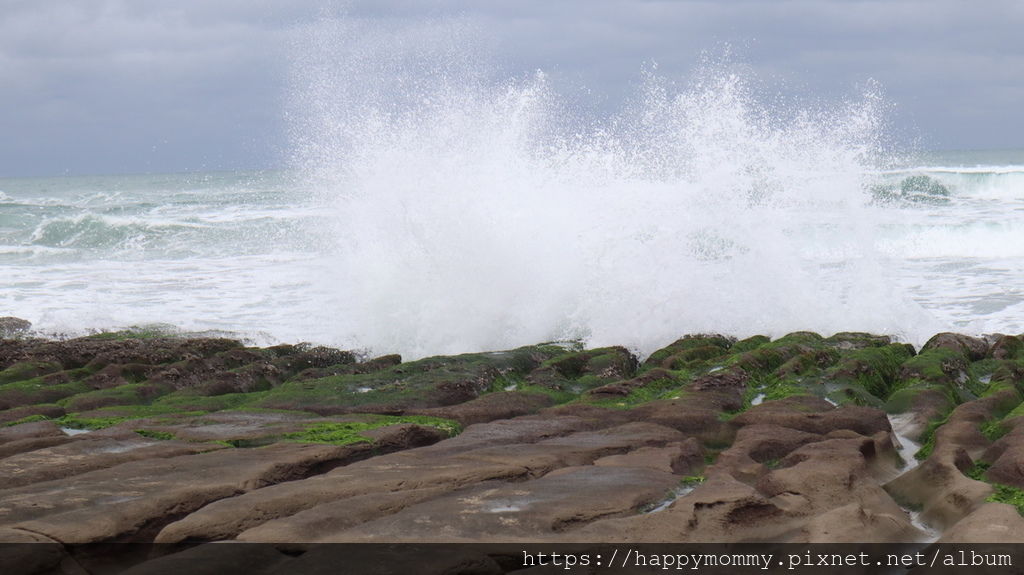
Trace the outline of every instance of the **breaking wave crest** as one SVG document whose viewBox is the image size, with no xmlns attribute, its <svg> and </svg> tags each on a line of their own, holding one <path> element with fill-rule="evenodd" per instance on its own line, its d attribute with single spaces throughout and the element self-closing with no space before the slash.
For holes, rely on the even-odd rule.
<svg viewBox="0 0 1024 575">
<path fill-rule="evenodd" d="M 160 241 L 167 235 L 185 229 L 197 227 L 183 223 L 166 222 L 162 224 L 146 223 L 127 218 L 117 218 L 88 213 L 73 216 L 49 219 L 39 224 L 30 237 L 30 242 L 35 245 L 50 247 L 89 249 L 137 249 L 148 244 Z"/>
<path fill-rule="evenodd" d="M 622 343 L 647 351 L 683 333 L 711 331 L 740 335 L 810 329 L 825 332 L 856 329 L 914 337 L 937 326 L 892 280 L 888 256 L 875 246 L 872 193 L 884 157 L 884 101 L 873 87 L 854 100 L 831 106 L 772 107 L 728 61 L 707 60 L 687 82 L 675 83 L 648 66 L 635 97 L 620 112 L 586 122 L 540 72 L 524 79 L 496 80 L 476 57 L 471 30 L 462 22 L 441 22 L 413 29 L 385 29 L 327 21 L 304 49 L 296 70 L 291 112 L 296 165 L 321 192 L 333 222 L 325 234 L 335 245 L 331 271 L 323 278 L 338 292 L 338 328 L 364 346 L 419 355 L 504 347 L 551 339 L 584 338 L 593 344 Z"/>
</svg>

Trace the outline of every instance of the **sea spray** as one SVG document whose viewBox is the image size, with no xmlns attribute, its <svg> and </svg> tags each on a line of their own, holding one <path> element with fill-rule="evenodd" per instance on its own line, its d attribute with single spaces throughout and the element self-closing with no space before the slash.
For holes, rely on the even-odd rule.
<svg viewBox="0 0 1024 575">
<path fill-rule="evenodd" d="M 835 107 L 782 112 L 759 104 L 745 77 L 733 72 L 727 62 L 705 62 L 688 82 L 677 85 L 648 67 L 637 96 L 620 112 L 602 120 L 579 122 L 542 73 L 515 80 L 495 80 L 480 68 L 462 22 L 447 27 L 443 22 L 410 29 L 345 28 L 335 36 L 317 35 L 295 77 L 296 159 L 329 198 L 337 255 L 326 280 L 340 293 L 339 326 L 369 348 L 420 355 L 506 347 L 553 339 L 582 338 L 594 345 L 620 343 L 645 352 L 683 333 L 706 331 L 743 335 L 810 329 L 826 332 L 856 329 L 910 336 L 906 328 L 927 323 L 927 316 L 899 290 L 874 242 L 869 186 L 878 175 L 871 162 L 880 155 L 881 99 L 874 91 Z"/>
<path fill-rule="evenodd" d="M 75 334 L 163 322 L 185 330 L 226 332 L 259 344 L 303 341 L 413 357 L 436 353 L 495 349 L 559 338 L 588 338 L 590 344 L 622 343 L 644 354 L 692 331 L 777 335 L 796 329 L 882 331 L 919 345 L 937 331 L 1024 333 L 1024 150 L 894 156 L 885 144 L 888 103 L 870 83 L 848 102 L 808 104 L 774 95 L 729 58 L 704 58 L 689 78 L 677 79 L 651 65 L 639 66 L 634 96 L 617 112 L 597 115 L 542 71 L 504 77 L 488 54 L 486 36 L 465 19 L 379 26 L 352 20 L 331 20 L 298 31 L 287 113 L 294 169 L 283 172 L 156 174 L 0 179 L 0 309 L 47 333 Z"/>
</svg>

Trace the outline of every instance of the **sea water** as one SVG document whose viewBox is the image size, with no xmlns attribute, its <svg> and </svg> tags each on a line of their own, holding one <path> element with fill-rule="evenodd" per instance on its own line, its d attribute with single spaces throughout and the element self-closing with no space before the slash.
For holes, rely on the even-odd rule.
<svg viewBox="0 0 1024 575">
<path fill-rule="evenodd" d="M 544 341 L 581 338 L 591 345 L 621 344 L 645 354 L 687 332 L 777 336 L 795 330 L 876 332 L 918 344 L 937 331 L 1022 333 L 1024 322 L 1024 150 L 928 152 L 902 150 L 887 138 L 887 101 L 874 86 L 841 103 L 775 103 L 732 66 L 705 62 L 688 79 L 666 79 L 652 66 L 641 72 L 634 96 L 609 113 L 583 113 L 541 73 L 504 78 L 487 75 L 449 33 L 419 36 L 431 49 L 412 43 L 396 55 L 358 36 L 358 54 L 347 43 L 322 42 L 297 59 L 287 112 L 293 135 L 287 166 L 277 171 L 0 179 L 0 314 L 28 318 L 40 332 L 69 335 L 158 323 L 187 331 L 223 331 L 260 343 L 307 341 L 409 357 L 505 348 Z M 396 46 L 375 32 L 378 45 Z"/>
</svg>

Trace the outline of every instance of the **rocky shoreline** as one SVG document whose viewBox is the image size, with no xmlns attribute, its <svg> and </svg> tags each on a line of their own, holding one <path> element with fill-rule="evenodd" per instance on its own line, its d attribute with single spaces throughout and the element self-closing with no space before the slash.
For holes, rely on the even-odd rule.
<svg viewBox="0 0 1024 575">
<path fill-rule="evenodd" d="M 1005 335 L 977 338 L 943 332 L 919 349 L 871 334 L 845 333 L 827 337 L 800 331 L 777 339 L 692 335 L 675 341 L 641 362 L 625 348 L 541 344 L 512 350 L 403 361 L 396 355 L 364 359 L 349 351 L 300 345 L 254 348 L 233 340 L 125 332 L 62 340 L 42 339 L 6 326 L 0 345 L 0 542 L 103 543 L 192 543 L 229 540 L 286 544 L 321 542 L 910 542 L 1024 542 L 1024 337 Z"/>
</svg>

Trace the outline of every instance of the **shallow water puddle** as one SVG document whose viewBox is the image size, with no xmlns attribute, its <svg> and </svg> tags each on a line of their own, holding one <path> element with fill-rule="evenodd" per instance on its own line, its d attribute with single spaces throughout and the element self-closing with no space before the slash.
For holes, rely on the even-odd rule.
<svg viewBox="0 0 1024 575">
<path fill-rule="evenodd" d="M 649 509 L 642 511 L 643 514 L 647 514 L 659 512 L 664 510 L 671 506 L 674 502 L 688 494 L 694 490 L 695 485 L 688 485 L 675 488 L 671 490 L 669 495 L 663 500 Z"/>
<path fill-rule="evenodd" d="M 915 458 L 915 454 L 919 451 L 920 445 L 907 437 L 906 433 L 913 423 L 913 414 L 902 414 L 897 416 L 888 416 L 889 421 L 893 431 L 893 435 L 896 443 L 895 446 L 898 453 L 904 462 L 904 472 L 910 471 L 918 465 L 919 461 Z"/>
<path fill-rule="evenodd" d="M 150 446 L 156 444 L 152 442 L 122 442 L 117 444 L 101 447 L 93 451 L 93 453 L 113 454 L 118 453 L 123 453 Z"/>
<path fill-rule="evenodd" d="M 910 472 L 921 463 L 915 456 L 921 446 L 907 437 L 906 433 L 913 424 L 913 414 L 908 413 L 895 416 L 887 416 L 893 431 L 897 452 L 903 461 L 902 473 Z M 901 504 L 902 509 L 908 514 L 911 524 L 922 532 L 925 538 L 923 542 L 930 543 L 937 541 L 941 535 L 940 531 L 923 521 L 920 510 L 913 510 Z"/>
<path fill-rule="evenodd" d="M 926 535 L 922 543 L 932 543 L 939 540 L 941 532 L 928 524 L 921 519 L 921 511 L 907 510 L 912 524 Z"/>
<path fill-rule="evenodd" d="M 522 506 L 514 505 L 496 505 L 498 506 L 493 506 L 487 509 L 486 512 L 491 513 L 504 513 L 517 512 L 522 510 L 524 508 Z"/>
</svg>

